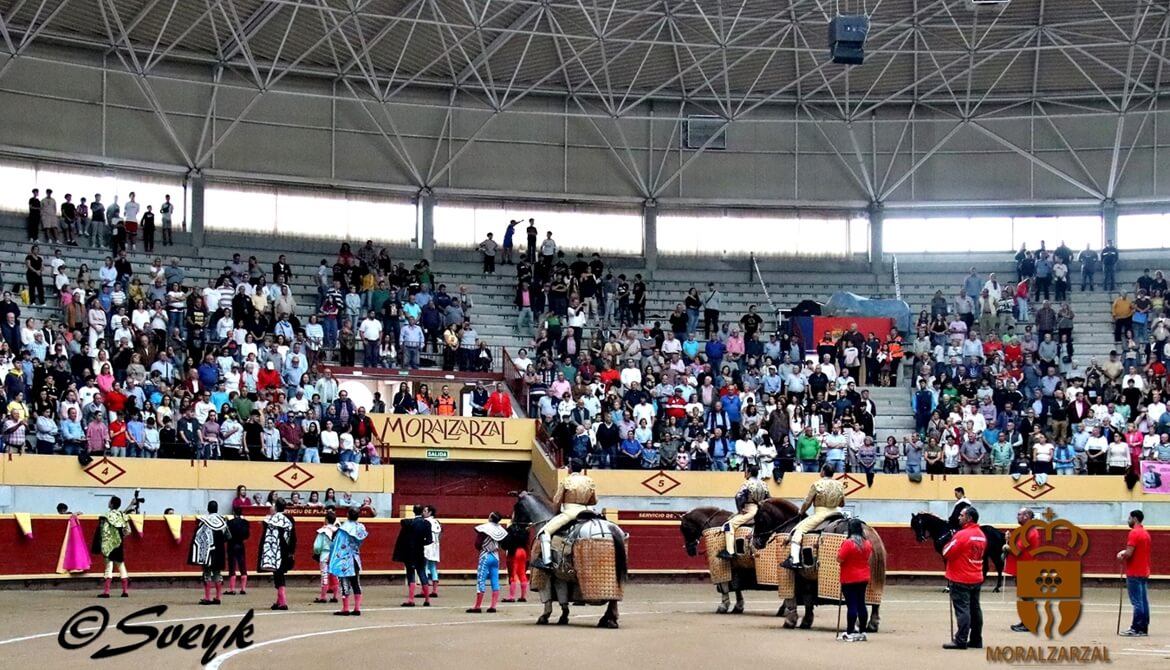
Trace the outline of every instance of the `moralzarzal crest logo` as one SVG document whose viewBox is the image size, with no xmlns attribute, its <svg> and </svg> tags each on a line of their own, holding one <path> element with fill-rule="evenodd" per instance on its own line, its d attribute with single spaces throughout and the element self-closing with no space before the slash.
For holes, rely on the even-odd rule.
<svg viewBox="0 0 1170 670">
<path fill-rule="evenodd" d="M 1008 543 L 1009 550 L 1017 556 L 1031 556 L 1031 560 L 1020 560 L 1017 564 L 1017 610 L 1024 625 L 1035 635 L 1041 634 L 1050 639 L 1066 635 L 1075 627 L 1081 615 L 1082 581 L 1082 559 L 1089 547 L 1088 535 L 1084 530 L 1066 520 L 1058 518 L 1050 507 L 1043 516 L 1045 520 L 1031 519 L 1011 532 Z"/>
<path fill-rule="evenodd" d="M 1007 549 L 1017 556 L 1017 610 L 1023 625 L 1035 635 L 1051 639 L 1066 636 L 1077 625 L 1082 612 L 1083 558 L 1089 548 L 1089 538 L 1085 531 L 1067 520 L 1057 518 L 1053 510 L 1049 507 L 1043 515 L 1043 520 L 1033 518 L 1021 525 L 1009 534 Z M 1052 664 L 1111 662 L 1106 647 L 1066 646 L 1013 646 L 1009 647 L 987 647 L 987 661 L 1006 663 Z"/>
</svg>

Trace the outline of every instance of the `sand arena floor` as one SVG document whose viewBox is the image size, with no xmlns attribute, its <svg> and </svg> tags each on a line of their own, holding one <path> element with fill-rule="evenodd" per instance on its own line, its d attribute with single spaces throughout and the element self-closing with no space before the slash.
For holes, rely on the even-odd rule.
<svg viewBox="0 0 1170 670">
<path fill-rule="evenodd" d="M 466 615 L 473 596 L 473 586 L 446 582 L 432 608 L 402 609 L 402 585 L 368 585 L 361 619 L 331 616 L 337 605 L 312 605 L 316 590 L 306 586 L 290 586 L 288 612 L 269 611 L 274 592 L 264 581 L 254 580 L 247 596 L 228 597 L 220 607 L 197 606 L 200 588 L 136 588 L 129 599 L 96 600 L 95 592 L 60 588 L 37 591 L 0 591 L 0 669 L 41 670 L 90 666 L 174 670 L 199 667 L 202 650 L 158 649 L 156 642 L 116 658 L 90 660 L 104 645 L 118 648 L 146 638 L 117 631 L 118 620 L 148 606 L 167 605 L 161 616 L 143 616 L 135 621 L 158 626 L 212 624 L 236 626 L 248 608 L 255 608 L 251 647 L 221 649 L 207 667 L 215 669 L 361 667 L 428 669 L 475 668 L 554 668 L 564 670 L 629 667 L 695 669 L 749 667 L 764 662 L 791 668 L 865 667 L 869 668 L 946 667 L 950 670 L 990 667 L 983 651 L 943 651 L 940 646 L 948 637 L 948 606 L 945 594 L 933 586 L 892 586 L 886 592 L 881 631 L 865 643 L 835 642 L 836 608 L 820 607 L 813 630 L 782 630 L 774 595 L 762 592 L 747 593 L 748 611 L 740 615 L 716 615 L 717 596 L 711 586 L 696 584 L 629 584 L 622 607 L 620 631 L 593 628 L 603 609 L 595 607 L 574 608 L 570 626 L 534 626 L 540 603 L 502 605 L 499 614 Z M 1108 646 L 1113 667 L 1156 667 L 1170 659 L 1170 591 L 1151 590 L 1153 635 L 1142 640 L 1116 637 L 1118 590 L 1097 587 L 1086 592 L 1083 617 L 1066 644 Z M 985 636 L 988 645 L 1039 644 L 1030 634 L 1011 633 L 1007 627 L 1016 621 L 1013 594 L 1002 596 L 984 590 Z M 66 650 L 58 639 L 64 623 L 81 609 L 97 605 L 108 608 L 110 621 L 105 631 L 82 648 Z M 93 619 L 64 634 L 66 643 L 94 637 Z M 1129 605 L 1126 601 L 1122 624 L 1128 625 Z"/>
</svg>

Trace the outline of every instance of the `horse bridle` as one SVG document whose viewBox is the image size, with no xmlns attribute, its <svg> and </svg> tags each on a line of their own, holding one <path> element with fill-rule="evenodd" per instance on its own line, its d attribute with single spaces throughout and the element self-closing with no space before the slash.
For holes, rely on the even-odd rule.
<svg viewBox="0 0 1170 670">
<path fill-rule="evenodd" d="M 697 546 L 701 540 L 703 531 L 708 528 L 711 520 L 721 512 L 716 511 L 710 513 L 700 521 L 696 523 L 699 530 L 699 533 L 693 541 Z M 684 547 L 688 546 L 692 540 L 688 540 L 684 543 Z"/>
<path fill-rule="evenodd" d="M 762 532 L 758 527 L 754 529 L 753 534 L 755 537 L 770 536 L 779 533 L 789 531 L 804 518 L 798 515 L 778 523 L 774 528 Z"/>
</svg>

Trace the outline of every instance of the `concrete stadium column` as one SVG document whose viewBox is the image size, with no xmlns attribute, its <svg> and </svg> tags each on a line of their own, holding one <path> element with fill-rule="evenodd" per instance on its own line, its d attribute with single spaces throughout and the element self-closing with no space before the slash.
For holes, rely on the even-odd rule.
<svg viewBox="0 0 1170 670">
<path fill-rule="evenodd" d="M 871 270 L 876 273 L 880 271 L 882 266 L 883 244 L 884 207 L 881 203 L 875 201 L 870 204 L 868 208 L 870 235 L 869 251 Z"/>
<path fill-rule="evenodd" d="M 1103 238 L 1103 243 L 1112 240 L 1116 245 L 1118 230 L 1118 208 L 1115 199 L 1105 199 L 1102 204 Z"/>
<path fill-rule="evenodd" d="M 651 278 L 657 267 L 657 200 L 648 198 L 643 205 L 643 251 L 648 275 L 647 279 Z"/>
<path fill-rule="evenodd" d="M 204 226 L 205 216 L 205 182 L 201 173 L 195 173 L 188 176 L 188 189 L 191 206 L 191 217 L 188 230 L 191 234 L 192 244 L 195 248 L 202 247 L 205 242 Z"/>
<path fill-rule="evenodd" d="M 421 189 L 418 195 L 418 247 L 421 251 L 423 258 L 433 261 L 434 249 L 434 212 L 435 200 L 432 189 Z"/>
</svg>

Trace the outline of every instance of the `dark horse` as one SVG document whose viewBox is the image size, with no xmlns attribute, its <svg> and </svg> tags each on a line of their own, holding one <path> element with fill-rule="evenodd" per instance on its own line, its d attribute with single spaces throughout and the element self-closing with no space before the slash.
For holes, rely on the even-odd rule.
<svg viewBox="0 0 1170 670">
<path fill-rule="evenodd" d="M 581 526 L 570 526 L 566 531 L 578 533 L 578 539 L 608 539 L 614 543 L 615 574 L 618 584 L 625 583 L 628 571 L 628 560 L 626 550 L 626 534 L 618 527 L 600 517 L 589 516 L 599 522 L 586 523 Z M 565 625 L 569 623 L 569 603 L 573 595 L 575 583 L 566 580 L 556 572 L 548 572 L 547 585 L 539 591 L 545 609 L 536 623 L 542 625 L 549 623 L 553 600 L 557 599 L 561 608 L 561 615 L 556 624 Z M 512 524 L 525 524 L 538 534 L 541 527 L 553 516 L 551 503 L 547 500 L 526 492 L 520 492 L 513 507 Z M 618 600 L 607 600 L 607 609 L 596 625 L 601 628 L 618 629 Z M 538 543 L 533 549 L 533 556 L 539 549 Z"/>
<path fill-rule="evenodd" d="M 769 499 L 760 505 L 755 518 L 754 545 L 757 549 L 765 548 L 774 534 L 789 533 L 803 519 L 797 506 L 783 499 Z M 813 607 L 819 604 L 837 604 L 837 602 L 820 599 L 817 595 L 817 570 L 805 568 L 795 574 L 795 597 L 785 600 L 781 608 L 786 617 L 785 628 L 796 628 L 798 604 L 804 604 L 805 611 L 799 625 L 803 630 L 813 626 Z M 886 552 L 880 536 L 869 526 L 864 525 L 865 536 L 873 545 L 873 553 L 870 561 L 871 583 L 880 590 L 884 587 L 886 566 Z M 848 520 L 842 517 L 830 520 L 818 528 L 821 532 L 845 534 Z M 880 604 L 873 604 L 866 632 L 878 632 L 880 625 Z M 836 556 L 818 558 L 818 560 L 836 560 Z"/>
<path fill-rule="evenodd" d="M 911 525 L 917 542 L 922 543 L 928 539 L 932 540 L 935 551 L 941 555 L 944 547 L 951 539 L 954 532 L 946 520 L 927 512 L 912 514 Z M 1004 550 L 1006 543 L 1006 534 L 990 525 L 979 526 L 986 537 L 987 545 L 983 561 L 983 575 L 985 580 L 992 562 L 996 566 L 997 580 L 993 592 L 1000 593 L 1003 583 L 1003 575 L 1005 560 Z"/>
<path fill-rule="evenodd" d="M 716 507 L 699 507 L 683 515 L 680 521 L 680 529 L 684 539 L 684 548 L 687 554 L 692 557 L 697 555 L 704 531 L 713 528 L 721 528 L 733 514 L 729 511 Z M 754 570 L 732 568 L 731 581 L 716 584 L 717 591 L 721 594 L 721 603 L 717 609 L 717 613 L 724 614 L 728 613 L 741 614 L 744 610 L 745 604 L 742 592 L 746 590 L 773 590 L 775 586 L 762 586 L 757 584 Z M 733 607 L 730 602 L 730 595 L 733 591 L 737 599 Z M 777 613 L 779 617 L 784 612 L 782 607 Z"/>
</svg>

